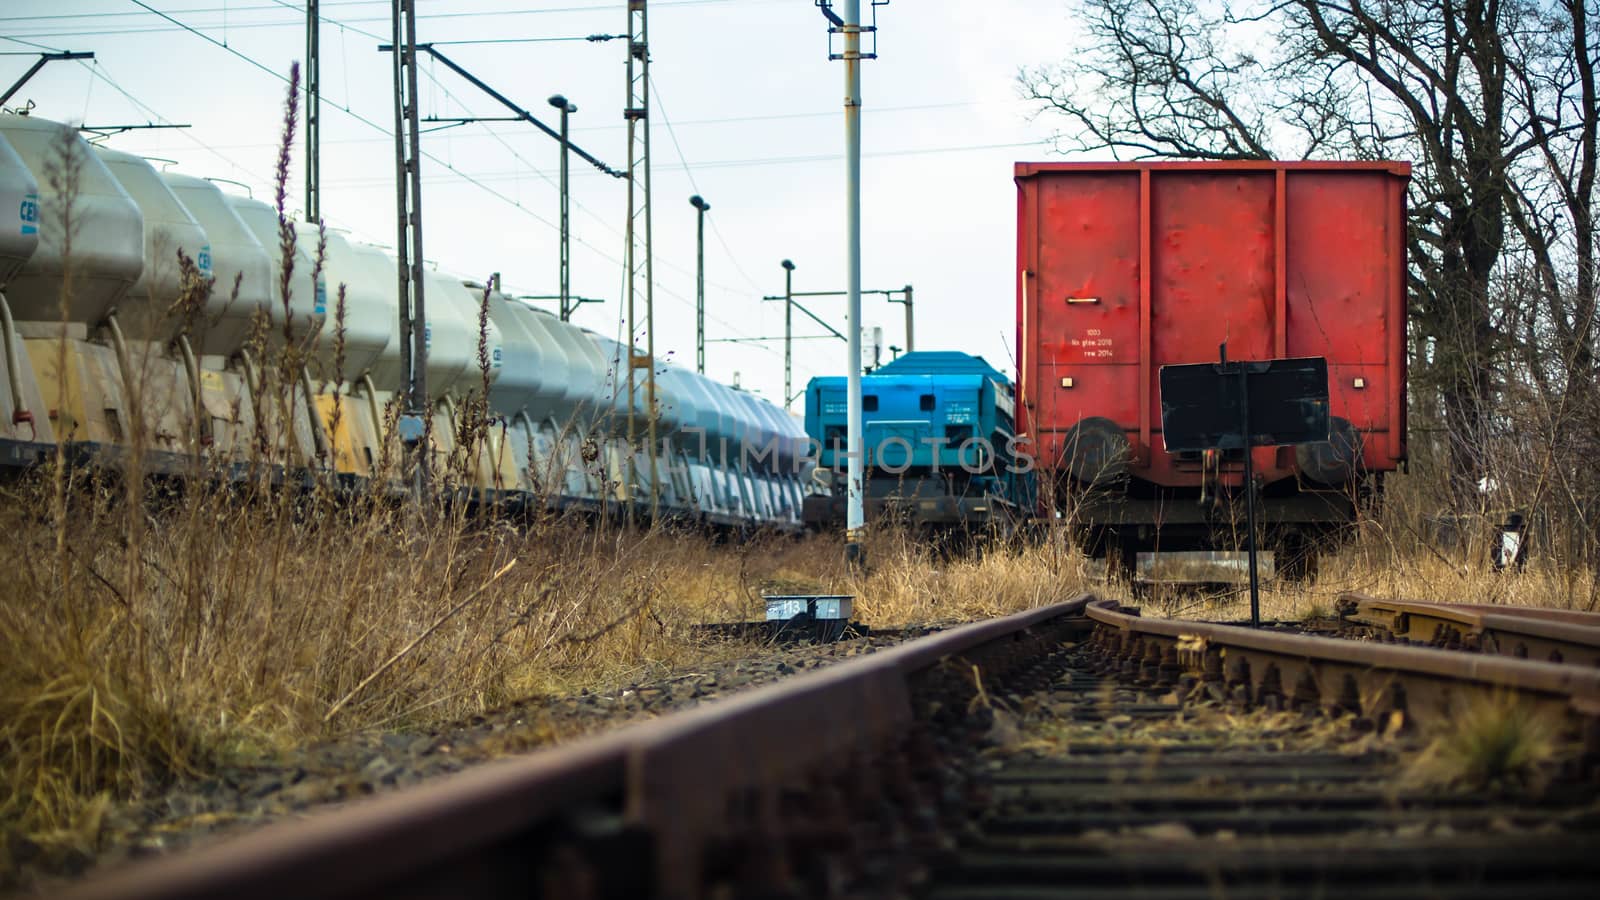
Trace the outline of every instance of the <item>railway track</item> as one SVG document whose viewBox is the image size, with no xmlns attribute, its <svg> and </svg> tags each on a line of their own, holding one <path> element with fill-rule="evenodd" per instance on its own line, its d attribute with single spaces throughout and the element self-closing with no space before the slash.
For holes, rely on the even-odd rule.
<svg viewBox="0 0 1600 900">
<path fill-rule="evenodd" d="M 940 900 L 1018 900 L 1048 897 L 1100 898 L 1479 897 L 1593 897 L 1600 891 L 1600 811 L 1592 783 L 1576 774 L 1531 800 L 1514 791 L 1448 791 L 1415 779 L 1402 751 L 1410 742 L 1355 719 L 1331 720 L 1259 708 L 1251 714 L 1211 702 L 1181 703 L 1152 680 L 1124 676 L 1122 658 L 1093 645 L 1064 652 L 1052 660 L 1052 685 L 1015 746 L 974 766 L 977 799 L 970 806 L 972 824 L 952 857 L 934 872 L 926 896 Z"/>
<path fill-rule="evenodd" d="M 1393 640 L 1559 663 L 1600 666 L 1600 615 L 1567 610 L 1381 599 L 1351 592 L 1340 597 L 1345 622 L 1375 628 L 1380 636 Z"/>
<path fill-rule="evenodd" d="M 111 871 L 70 891 L 78 898 L 450 896 L 625 897 L 1335 896 L 1370 889 L 1387 896 L 1478 896 L 1515 886 L 1518 896 L 1589 896 L 1600 883 L 1600 821 L 1593 788 L 1600 755 L 1600 669 L 1526 659 L 1142 618 L 1110 601 L 1084 596 L 1072 602 L 933 635 L 713 704 L 595 737 L 555 751 L 489 764 L 421 787 L 279 825 L 198 851 Z M 1406 751 L 1465 707 L 1509 695 L 1552 730 L 1554 795 L 1410 789 L 1398 780 Z"/>
</svg>

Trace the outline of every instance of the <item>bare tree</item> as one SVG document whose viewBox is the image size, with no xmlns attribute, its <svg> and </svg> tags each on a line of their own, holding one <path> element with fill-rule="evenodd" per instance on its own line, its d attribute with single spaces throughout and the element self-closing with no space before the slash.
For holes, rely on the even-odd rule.
<svg viewBox="0 0 1600 900">
<path fill-rule="evenodd" d="M 1534 372 L 1546 394 L 1553 388 L 1585 393 L 1594 389 L 1596 356 L 1596 227 L 1594 208 L 1600 114 L 1596 93 L 1597 52 L 1589 26 L 1590 11 L 1574 0 L 1557 3 L 1540 27 L 1516 38 L 1527 42 L 1509 59 L 1510 100 L 1518 109 L 1534 151 L 1513 170 L 1513 201 L 1507 209 L 1533 277 L 1527 287 L 1534 300 L 1525 318 L 1530 343 L 1549 343 L 1553 351 Z"/>
</svg>

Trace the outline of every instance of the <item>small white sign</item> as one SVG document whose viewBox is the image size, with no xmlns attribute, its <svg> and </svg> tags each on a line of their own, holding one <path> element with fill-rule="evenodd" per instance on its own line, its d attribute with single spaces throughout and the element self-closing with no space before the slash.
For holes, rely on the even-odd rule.
<svg viewBox="0 0 1600 900">
<path fill-rule="evenodd" d="M 853 597 L 848 595 L 783 595 L 764 597 L 767 621 L 785 621 L 809 612 L 818 620 L 848 620 L 853 614 Z"/>
</svg>

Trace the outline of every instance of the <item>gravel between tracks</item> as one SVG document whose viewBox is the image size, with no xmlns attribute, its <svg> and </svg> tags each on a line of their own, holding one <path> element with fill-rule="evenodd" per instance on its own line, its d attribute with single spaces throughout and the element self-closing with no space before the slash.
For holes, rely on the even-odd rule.
<svg viewBox="0 0 1600 900">
<path fill-rule="evenodd" d="M 486 761 L 551 746 L 588 734 L 686 709 L 806 671 L 821 668 L 939 630 L 933 627 L 826 644 L 766 645 L 753 642 L 734 643 L 734 655 L 604 693 L 590 692 L 533 698 L 445 727 L 412 732 L 366 733 L 298 748 L 246 765 L 223 766 L 204 779 L 181 781 L 142 802 L 110 808 L 103 821 L 96 851 L 49 852 L 13 835 L 6 849 L 15 869 L 0 873 L 0 892 L 46 890 L 90 871 L 146 856 L 167 853 L 313 810 L 412 785 Z"/>
</svg>

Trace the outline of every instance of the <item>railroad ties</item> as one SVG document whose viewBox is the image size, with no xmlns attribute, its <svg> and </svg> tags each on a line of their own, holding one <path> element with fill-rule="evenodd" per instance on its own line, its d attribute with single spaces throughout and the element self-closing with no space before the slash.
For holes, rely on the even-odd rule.
<svg viewBox="0 0 1600 900">
<path fill-rule="evenodd" d="M 1170 680 L 1144 653 L 1101 640 L 1055 654 L 1049 689 L 1018 698 L 1027 711 L 1004 745 L 970 761 L 970 824 L 953 853 L 933 871 L 930 899 L 957 900 L 1024 898 L 1555 897 L 1600 896 L 1600 814 L 1593 780 L 1576 779 L 1524 794 L 1515 784 L 1488 791 L 1443 789 L 1414 781 L 1407 758 L 1421 736 L 1383 733 L 1384 725 L 1363 717 L 1332 719 L 1289 709 L 1293 694 L 1275 693 L 1270 679 L 1252 712 L 1226 702 L 1227 688 Z"/>
</svg>

